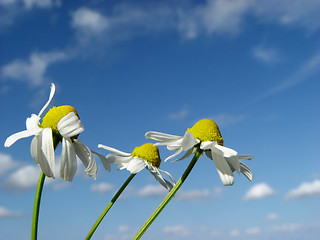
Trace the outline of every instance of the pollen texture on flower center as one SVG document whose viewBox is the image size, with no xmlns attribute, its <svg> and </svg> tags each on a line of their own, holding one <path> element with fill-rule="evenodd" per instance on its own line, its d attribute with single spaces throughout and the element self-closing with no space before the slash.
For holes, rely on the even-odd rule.
<svg viewBox="0 0 320 240">
<path fill-rule="evenodd" d="M 146 161 L 156 168 L 159 168 L 161 161 L 159 154 L 159 152 L 158 147 L 155 146 L 151 143 L 147 143 L 145 144 L 135 148 L 132 153 L 131 155 L 142 159 Z"/>
<path fill-rule="evenodd" d="M 58 132 L 57 125 L 62 118 L 68 114 L 72 112 L 76 114 L 79 117 L 75 109 L 71 106 L 67 105 L 62 105 L 64 106 L 53 107 L 50 109 L 42 119 L 42 122 L 40 126 L 43 128 L 51 128 L 53 131 Z"/>
<path fill-rule="evenodd" d="M 193 128 L 186 130 L 190 132 L 191 132 L 193 136 L 203 142 L 204 141 L 216 141 L 219 145 L 223 145 L 223 139 L 220 132 L 219 128 L 215 122 L 209 119 L 203 119 L 199 121 L 192 127 Z"/>
</svg>

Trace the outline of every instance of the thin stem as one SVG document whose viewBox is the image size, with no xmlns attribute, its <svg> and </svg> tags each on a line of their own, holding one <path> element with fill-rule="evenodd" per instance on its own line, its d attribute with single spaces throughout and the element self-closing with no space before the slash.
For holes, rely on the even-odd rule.
<svg viewBox="0 0 320 240">
<path fill-rule="evenodd" d="M 203 151 L 199 147 L 184 173 L 183 174 L 176 184 L 168 194 L 166 197 L 160 204 L 141 228 L 133 238 L 133 240 L 137 240 L 140 239 L 153 222 L 158 216 L 161 212 L 166 206 L 176 193 L 182 185 L 186 179 L 193 168 L 195 164 L 201 155 Z"/>
<path fill-rule="evenodd" d="M 87 240 L 91 239 L 92 236 L 99 225 L 105 216 L 113 205 L 124 190 L 136 174 L 131 174 L 121 187 L 114 196 L 104 210 L 96 221 L 95 223 L 89 232 L 85 240 Z"/>
<path fill-rule="evenodd" d="M 41 170 L 40 174 L 36 191 L 35 199 L 34 204 L 32 220 L 31 235 L 31 240 L 37 240 L 38 226 L 39 215 L 41 198 L 43 187 L 45 180 L 45 175 Z M 53 140 L 54 150 L 56 149 L 59 143 L 60 139 L 60 138 L 53 135 Z"/>
<path fill-rule="evenodd" d="M 35 240 L 37 239 L 38 225 L 39 212 L 40 208 L 40 204 L 42 192 L 43 187 L 45 179 L 45 174 L 41 171 L 38 182 L 35 198 L 33 212 L 32 223 L 31 236 L 31 240 Z"/>
</svg>

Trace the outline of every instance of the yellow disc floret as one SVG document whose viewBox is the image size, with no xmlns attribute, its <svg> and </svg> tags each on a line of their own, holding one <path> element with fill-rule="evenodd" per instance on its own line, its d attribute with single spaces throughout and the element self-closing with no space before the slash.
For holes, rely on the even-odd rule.
<svg viewBox="0 0 320 240">
<path fill-rule="evenodd" d="M 51 128 L 54 132 L 58 133 L 57 125 L 58 123 L 63 117 L 72 112 L 76 114 L 79 117 L 75 109 L 71 106 L 67 105 L 62 105 L 64 106 L 53 107 L 50 109 L 42 119 L 42 123 L 41 123 L 40 127 L 45 128 Z"/>
<path fill-rule="evenodd" d="M 142 159 L 149 163 L 153 166 L 157 168 L 159 168 L 161 161 L 159 154 L 159 150 L 157 146 L 155 146 L 151 143 L 147 143 L 145 144 L 135 148 L 131 154 L 131 155 Z"/>
<path fill-rule="evenodd" d="M 191 132 L 193 136 L 203 142 L 204 141 L 216 141 L 219 145 L 223 145 L 223 139 L 220 132 L 219 128 L 215 122 L 209 119 L 203 119 L 199 121 L 192 127 L 193 128 L 186 130 L 190 132 Z"/>
</svg>

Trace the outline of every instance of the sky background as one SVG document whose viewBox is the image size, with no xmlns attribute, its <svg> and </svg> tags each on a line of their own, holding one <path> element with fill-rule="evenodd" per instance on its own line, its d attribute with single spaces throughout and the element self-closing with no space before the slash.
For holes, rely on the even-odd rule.
<svg viewBox="0 0 320 240">
<path fill-rule="evenodd" d="M 203 118 L 210 118 L 218 123 L 226 146 L 236 150 L 240 154 L 254 154 L 254 159 L 246 162 L 255 177 L 251 183 L 242 175 L 235 174 L 235 185 L 224 187 L 211 160 L 204 156 L 200 158 L 190 175 L 178 193 L 153 224 L 143 238 L 157 240 L 224 239 L 286 239 L 295 240 L 318 239 L 320 232 L 319 204 L 320 190 L 319 146 L 320 54 L 320 0 L 276 0 L 128 1 L 0 0 L 0 184 L 0 238 L 8 240 L 29 239 L 35 189 L 40 170 L 32 161 L 29 148 L 32 138 L 20 140 L 8 149 L 2 146 L 8 136 L 25 128 L 25 121 L 33 113 L 37 114 L 48 99 L 51 81 L 56 84 L 56 93 L 50 106 L 71 105 L 76 108 L 86 130 L 78 138 L 92 149 L 106 155 L 107 151 L 96 148 L 99 143 L 130 153 L 135 147 L 148 142 L 144 137 L 145 132 L 153 130 L 182 136 L 194 123 Z M 99 169 L 97 179 L 93 180 L 84 173 L 84 167 L 80 165 L 72 183 L 59 179 L 46 181 L 41 204 L 39 226 L 39 239 L 84 239 L 96 219 L 118 189 L 130 174 L 127 170 L 117 171 L 113 165 L 109 174 L 97 159 Z M 144 169 L 133 180 L 99 227 L 92 239 L 111 240 L 127 240 L 133 236 L 166 195 L 165 189 Z M 160 164 L 162 169 L 170 172 L 177 181 L 189 163 L 190 158 L 182 162 Z M 161 146 L 160 153 L 163 159 L 173 153 Z M 55 153 L 58 164 L 61 146 Z"/>
</svg>

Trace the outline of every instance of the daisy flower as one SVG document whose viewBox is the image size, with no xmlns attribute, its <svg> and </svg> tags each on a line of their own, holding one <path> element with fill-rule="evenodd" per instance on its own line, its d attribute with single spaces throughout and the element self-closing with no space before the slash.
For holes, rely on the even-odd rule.
<svg viewBox="0 0 320 240">
<path fill-rule="evenodd" d="M 85 144 L 78 140 L 79 134 L 85 130 L 76 111 L 73 107 L 68 105 L 53 107 L 47 111 L 40 124 L 41 116 L 50 103 L 55 93 L 55 86 L 52 82 L 49 99 L 40 111 L 38 115 L 32 114 L 26 121 L 26 130 L 14 134 L 8 137 L 4 145 L 5 147 L 9 147 L 18 140 L 27 137 L 34 136 L 33 141 L 32 139 L 30 150 L 32 158 L 46 176 L 51 178 L 55 178 L 55 161 L 54 150 L 62 141 L 62 146 L 60 170 L 60 177 L 68 181 L 72 181 L 77 169 L 77 161 L 76 157 L 77 155 L 86 168 L 86 173 L 90 176 L 96 177 L 97 169 L 97 165 L 92 153 L 97 154 L 99 158 L 103 159 L 103 156 L 90 150 Z M 102 161 L 106 169 L 110 171 L 110 165 L 107 161 Z"/>
<path fill-rule="evenodd" d="M 100 144 L 97 147 L 102 148 L 112 152 L 106 156 L 107 162 L 119 164 L 117 166 L 117 170 L 126 169 L 133 174 L 139 173 L 142 169 L 147 168 L 160 184 L 162 184 L 166 189 L 170 191 L 175 183 L 174 179 L 168 172 L 164 171 L 159 168 L 161 161 L 158 148 L 151 143 L 147 143 L 135 148 L 132 153 L 127 153 L 117 150 L 117 149 Z M 171 180 L 173 184 L 166 180 L 162 177 L 161 173 L 167 174 Z"/>
<path fill-rule="evenodd" d="M 254 155 L 238 155 L 236 151 L 232 149 L 223 146 L 223 139 L 217 125 L 214 121 L 207 119 L 203 119 L 199 121 L 191 128 L 186 131 L 183 137 L 174 135 L 151 131 L 146 133 L 145 135 L 147 139 L 151 139 L 157 141 L 156 145 L 166 145 L 168 150 L 176 151 L 173 155 L 169 156 L 165 161 L 175 157 L 183 151 L 187 152 L 178 160 L 182 160 L 188 157 L 195 152 L 198 147 L 204 151 L 207 157 L 209 157 L 213 161 L 221 179 L 224 185 L 233 185 L 234 181 L 234 177 L 233 172 L 236 171 L 240 174 L 241 171 L 251 182 L 253 176 L 249 168 L 240 161 L 245 160 L 250 160 Z"/>
</svg>

